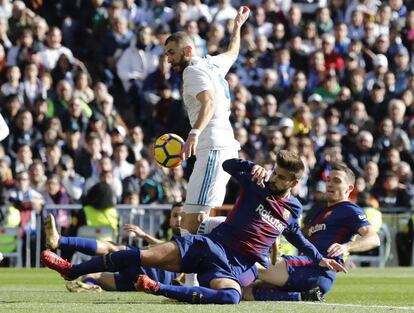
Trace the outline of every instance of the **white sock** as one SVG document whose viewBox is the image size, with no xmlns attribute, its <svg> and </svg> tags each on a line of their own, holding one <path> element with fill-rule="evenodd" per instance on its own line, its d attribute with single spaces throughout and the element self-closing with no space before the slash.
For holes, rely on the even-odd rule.
<svg viewBox="0 0 414 313">
<path fill-rule="evenodd" d="M 191 274 L 185 274 L 185 281 L 184 285 L 190 287 L 199 286 L 199 284 L 197 278 L 197 274 L 193 273 L 189 273 Z"/>
</svg>

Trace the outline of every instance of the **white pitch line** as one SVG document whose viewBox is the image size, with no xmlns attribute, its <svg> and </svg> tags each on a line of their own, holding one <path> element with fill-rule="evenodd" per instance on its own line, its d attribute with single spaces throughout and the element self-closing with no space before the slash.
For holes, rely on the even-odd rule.
<svg viewBox="0 0 414 313">
<path fill-rule="evenodd" d="M 291 303 L 307 305 L 310 304 L 314 305 L 329 306 L 349 307 L 368 308 L 390 309 L 398 309 L 408 311 L 414 311 L 414 307 L 400 306 L 394 306 L 376 305 L 372 305 L 352 304 L 332 303 L 316 302 L 305 302 L 307 301 L 301 302 L 302 301 L 296 302 L 289 302 L 283 301 L 286 303 Z"/>
</svg>

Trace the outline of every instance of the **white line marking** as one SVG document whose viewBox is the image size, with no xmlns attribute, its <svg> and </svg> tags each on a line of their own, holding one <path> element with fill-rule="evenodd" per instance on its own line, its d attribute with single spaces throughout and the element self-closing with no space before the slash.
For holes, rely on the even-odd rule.
<svg viewBox="0 0 414 313">
<path fill-rule="evenodd" d="M 329 306 L 349 307 L 368 308 L 390 309 L 397 309 L 409 311 L 414 311 L 414 307 L 400 306 L 396 306 L 376 305 L 372 305 L 352 304 L 332 303 L 316 302 L 305 302 L 307 301 L 301 302 L 302 301 L 296 302 L 290 302 L 282 301 L 285 303 L 291 303 L 307 305 L 310 304 L 314 305 Z"/>
</svg>

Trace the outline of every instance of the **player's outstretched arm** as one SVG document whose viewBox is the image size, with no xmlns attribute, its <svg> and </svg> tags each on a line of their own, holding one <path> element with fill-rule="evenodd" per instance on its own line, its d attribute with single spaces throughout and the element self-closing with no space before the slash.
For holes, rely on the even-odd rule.
<svg viewBox="0 0 414 313">
<path fill-rule="evenodd" d="M 220 55 L 227 57 L 231 63 L 232 65 L 236 60 L 239 52 L 241 39 L 240 32 L 242 25 L 245 23 L 249 16 L 250 10 L 247 6 L 243 6 L 239 8 L 239 9 L 234 21 L 234 26 L 229 45 L 227 51 Z"/>
<path fill-rule="evenodd" d="M 157 244 L 165 242 L 150 235 L 145 232 L 139 227 L 135 225 L 130 224 L 126 224 L 123 226 L 123 230 L 127 232 L 131 232 L 135 234 L 137 237 L 141 238 L 150 244 Z"/>
<path fill-rule="evenodd" d="M 353 252 L 364 252 L 379 246 L 380 242 L 379 237 L 372 225 L 369 225 L 358 228 L 358 232 L 361 237 L 353 241 L 343 244 L 335 243 L 330 246 L 327 251 L 329 257 L 335 257 Z"/>
</svg>

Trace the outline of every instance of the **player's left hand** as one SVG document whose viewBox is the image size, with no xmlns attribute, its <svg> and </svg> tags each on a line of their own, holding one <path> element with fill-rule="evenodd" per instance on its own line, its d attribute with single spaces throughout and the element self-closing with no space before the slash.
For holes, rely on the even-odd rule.
<svg viewBox="0 0 414 313">
<path fill-rule="evenodd" d="M 144 238 L 147 234 L 139 227 L 135 225 L 130 224 L 126 224 L 123 226 L 123 230 L 126 232 L 130 232 L 134 233 L 137 237 L 142 238 Z"/>
<path fill-rule="evenodd" d="M 249 16 L 250 10 L 247 6 L 243 6 L 241 7 L 240 7 L 237 14 L 235 18 L 235 25 L 236 27 L 240 27 L 245 23 Z"/>
<path fill-rule="evenodd" d="M 342 272 L 347 273 L 347 271 L 345 267 L 337 262 L 337 261 L 333 259 L 324 258 L 319 262 L 319 266 L 324 267 L 326 267 L 331 270 L 338 272 Z"/>
<path fill-rule="evenodd" d="M 337 257 L 342 255 L 346 255 L 350 252 L 349 251 L 348 247 L 344 244 L 334 243 L 327 249 L 328 255 L 328 257 Z"/>
<path fill-rule="evenodd" d="M 195 155 L 196 149 L 198 142 L 198 135 L 193 134 L 189 134 L 187 139 L 182 149 L 181 154 L 181 159 L 184 160 L 188 159 L 189 158 L 194 155 Z"/>
</svg>

